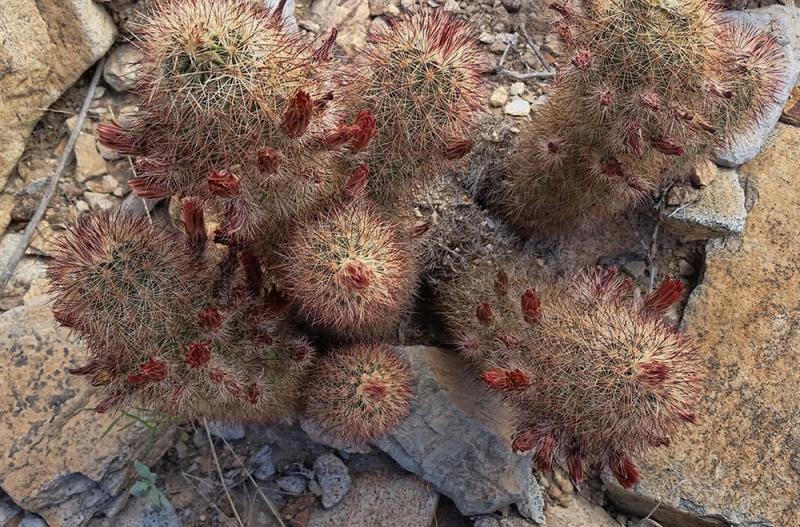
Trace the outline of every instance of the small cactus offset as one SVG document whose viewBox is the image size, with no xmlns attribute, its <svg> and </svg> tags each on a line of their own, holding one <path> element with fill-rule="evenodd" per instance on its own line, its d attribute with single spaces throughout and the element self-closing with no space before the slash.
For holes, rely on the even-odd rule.
<svg viewBox="0 0 800 527">
<path fill-rule="evenodd" d="M 532 452 L 540 469 L 549 469 L 555 461 L 564 465 L 575 482 L 583 480 L 590 465 L 608 466 L 623 487 L 631 487 L 640 479 L 632 458 L 652 447 L 667 445 L 680 424 L 695 422 L 694 408 L 702 383 L 702 371 L 692 341 L 662 320 L 665 311 L 683 296 L 683 283 L 677 280 L 666 280 L 657 290 L 638 301 L 631 296 L 632 284 L 615 270 L 592 269 L 557 283 L 530 282 L 522 270 L 501 271 L 493 281 L 486 279 L 486 267 L 477 266 L 446 291 L 444 301 L 446 322 L 458 346 L 479 369 L 486 386 L 501 395 L 513 412 L 515 428 L 511 446 L 517 452 Z"/>
<path fill-rule="evenodd" d="M 368 111 L 378 124 L 375 136 L 357 159 L 369 166 L 371 177 L 366 191 L 380 205 L 391 205 L 406 199 L 416 186 L 454 166 L 471 148 L 476 125 L 475 115 L 482 102 L 484 87 L 482 75 L 487 69 L 487 62 L 468 25 L 442 10 L 420 12 L 406 16 L 389 27 L 370 32 L 367 46 L 356 56 L 354 67 L 344 74 L 349 78 L 345 103 L 352 114 Z"/>
<path fill-rule="evenodd" d="M 313 358 L 313 350 L 305 339 L 295 334 L 280 316 L 261 306 L 258 284 L 247 273 L 247 258 L 231 250 L 222 259 L 206 250 L 205 226 L 195 202 L 187 202 L 183 209 L 186 233 L 172 232 L 141 219 L 123 215 L 96 214 L 80 218 L 58 244 L 50 271 L 56 318 L 84 340 L 89 350 L 89 362 L 72 373 L 91 376 L 91 384 L 101 392 L 98 413 L 133 406 L 147 407 L 170 415 L 244 421 L 272 421 L 290 415 L 296 406 L 300 387 Z"/>
<path fill-rule="evenodd" d="M 347 339 L 368 336 L 383 336 L 395 326 L 412 301 L 416 278 L 416 263 L 405 242 L 401 225 L 383 217 L 379 210 L 360 199 L 341 205 L 337 208 L 300 226 L 292 237 L 282 249 L 283 262 L 280 274 L 280 285 L 290 302 L 296 306 L 301 316 L 319 330 Z"/>
<path fill-rule="evenodd" d="M 120 152 L 137 156 L 137 175 L 130 185 L 137 195 L 152 198 L 173 195 L 199 197 L 210 203 L 221 216 L 222 234 L 248 242 L 260 234 L 265 222 L 280 226 L 273 231 L 282 233 L 294 218 L 308 212 L 337 192 L 344 181 L 335 165 L 335 152 L 321 144 L 339 119 L 338 100 L 333 95 L 334 70 L 329 57 L 334 35 L 316 48 L 302 42 L 298 35 L 285 27 L 282 17 L 283 1 L 273 12 L 246 0 L 196 0 L 159 3 L 139 30 L 135 43 L 142 49 L 141 78 L 137 90 L 140 112 L 121 124 L 102 125 L 98 129 L 99 141 Z"/>
<path fill-rule="evenodd" d="M 305 416 L 318 431 L 338 441 L 353 445 L 379 439 L 403 422 L 409 414 L 413 397 L 410 366 L 391 346 L 375 343 L 361 343 L 338 349 L 319 361 L 307 393 Z"/>
<path fill-rule="evenodd" d="M 583 9 L 559 1 L 550 5 L 560 16 L 553 29 L 563 48 L 552 95 L 536 112 L 509 164 L 508 174 L 487 198 L 521 234 L 558 231 L 580 225 L 593 227 L 599 219 L 636 205 L 670 178 L 682 177 L 715 147 L 727 143 L 732 135 L 754 125 L 781 87 L 782 53 L 772 36 L 724 21 L 705 0 L 681 0 L 667 4 L 656 0 L 604 0 L 587 3 Z"/>
</svg>

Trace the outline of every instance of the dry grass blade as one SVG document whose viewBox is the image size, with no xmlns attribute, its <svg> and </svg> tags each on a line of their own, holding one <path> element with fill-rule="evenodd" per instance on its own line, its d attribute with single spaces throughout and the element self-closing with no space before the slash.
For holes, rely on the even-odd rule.
<svg viewBox="0 0 800 527">
<path fill-rule="evenodd" d="M 236 519 L 241 527 L 245 527 L 243 522 L 238 512 L 227 485 L 225 482 L 222 471 L 208 424 L 207 419 L 203 418 L 203 422 L 204 426 L 218 475 L 227 499 L 230 505 Z"/>
</svg>

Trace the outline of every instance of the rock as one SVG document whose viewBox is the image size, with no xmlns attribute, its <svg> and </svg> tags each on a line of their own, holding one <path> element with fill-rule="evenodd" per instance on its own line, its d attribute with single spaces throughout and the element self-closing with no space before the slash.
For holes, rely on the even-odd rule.
<svg viewBox="0 0 800 527">
<path fill-rule="evenodd" d="M 354 53 L 355 49 L 363 46 L 366 42 L 366 35 L 369 24 L 370 7 L 368 2 L 363 0 L 314 0 L 309 11 L 313 20 L 321 25 L 322 32 L 334 27 L 338 28 L 339 34 L 337 44 L 343 48 L 348 55 Z"/>
<path fill-rule="evenodd" d="M 577 494 L 571 494 L 566 496 L 566 500 L 568 504 L 566 507 L 554 504 L 550 505 L 545 511 L 546 525 L 553 527 L 619 527 L 619 525 L 603 508 L 591 503 L 581 496 Z"/>
<path fill-rule="evenodd" d="M 405 422 L 386 437 L 376 442 L 376 446 L 388 454 L 404 468 L 418 475 L 433 485 L 437 491 L 451 498 L 463 515 L 489 514 L 514 503 L 521 507 L 529 507 L 532 518 L 543 517 L 539 487 L 533 476 L 531 458 L 514 454 L 510 448 L 511 427 L 508 412 L 497 399 L 490 395 L 474 373 L 454 354 L 433 347 L 409 347 L 400 349 L 408 359 L 415 374 L 415 398 L 410 415 Z"/>
<path fill-rule="evenodd" d="M 795 85 L 786 104 L 785 105 L 780 118 L 780 121 L 784 123 L 796 126 L 800 126 L 800 85 Z"/>
<path fill-rule="evenodd" d="M 81 132 L 76 142 L 74 152 L 76 160 L 76 164 L 75 177 L 77 181 L 82 182 L 90 178 L 99 176 L 105 174 L 107 170 L 106 162 L 98 150 L 96 144 L 96 140 L 94 136 L 86 132 Z"/>
<path fill-rule="evenodd" d="M 248 463 L 249 465 L 254 467 L 253 476 L 261 480 L 267 480 L 275 474 L 276 470 L 272 458 L 272 448 L 270 444 L 265 445 L 249 458 Z"/>
<path fill-rule="evenodd" d="M 525 91 L 526 87 L 523 82 L 515 82 L 510 86 L 509 91 L 510 95 L 518 97 L 523 95 Z"/>
<path fill-rule="evenodd" d="M 228 423 L 216 421 L 208 422 L 208 428 L 211 435 L 228 441 L 239 440 L 243 439 L 246 434 L 244 425 L 240 423 Z"/>
<path fill-rule="evenodd" d="M 318 428 L 315 424 L 301 416 L 299 420 L 301 429 L 305 432 L 310 440 L 316 443 L 328 446 L 331 448 L 349 453 L 368 453 L 372 451 L 371 447 L 367 443 L 357 444 L 352 444 L 334 437 L 322 430 Z"/>
<path fill-rule="evenodd" d="M 515 13 L 520 11 L 522 4 L 522 0 L 502 0 L 502 5 L 508 13 Z"/>
<path fill-rule="evenodd" d="M 330 509 L 318 509 L 313 512 L 308 523 L 308 527 L 365 527 L 382 526 L 427 527 L 433 525 L 439 495 L 430 486 L 415 475 L 398 472 L 388 472 L 364 473 L 355 475 L 350 492 L 339 505 Z"/>
<path fill-rule="evenodd" d="M 703 158 L 702 160 L 698 160 L 691 168 L 689 175 L 689 180 L 694 187 L 700 188 L 705 187 L 711 183 L 717 176 L 718 172 L 717 168 L 711 160 L 707 158 Z"/>
<path fill-rule="evenodd" d="M 724 13 L 727 19 L 755 26 L 773 33 L 783 46 L 786 64 L 783 87 L 764 112 L 759 124 L 752 130 L 745 132 L 734 138 L 730 145 L 715 151 L 715 161 L 722 166 L 733 168 L 753 159 L 759 152 L 780 118 L 783 107 L 797 81 L 800 70 L 800 12 L 797 8 L 780 5 L 773 5 L 768 7 L 746 11 L 732 11 Z"/>
<path fill-rule="evenodd" d="M 632 277 L 636 279 L 640 278 L 644 275 L 647 265 L 645 261 L 641 260 L 637 260 L 628 262 L 623 265 L 623 270 Z"/>
<path fill-rule="evenodd" d="M 341 501 L 350 489 L 351 481 L 347 467 L 338 457 L 332 454 L 323 454 L 316 459 L 313 467 L 316 477 L 318 483 L 322 493 L 322 506 L 328 509 Z"/>
<path fill-rule="evenodd" d="M 695 274 L 695 267 L 688 261 L 682 258 L 679 262 L 679 271 L 682 276 L 687 277 L 691 276 Z"/>
<path fill-rule="evenodd" d="M 504 86 L 499 86 L 491 93 L 489 101 L 492 107 L 501 107 L 505 106 L 508 101 L 509 97 L 509 93 L 508 89 Z"/>
<path fill-rule="evenodd" d="M 281 490 L 293 494 L 299 495 L 305 493 L 307 484 L 307 480 L 301 476 L 295 475 L 288 475 L 277 479 L 276 483 Z"/>
<path fill-rule="evenodd" d="M 385 11 L 385 4 L 384 0 L 368 0 L 369 10 L 369 14 L 374 17 L 383 15 Z"/>
<path fill-rule="evenodd" d="M 6 527 L 10 522 L 22 513 L 22 509 L 14 503 L 12 499 L 0 488 L 0 526 Z"/>
<path fill-rule="evenodd" d="M 486 32 L 482 32 L 479 36 L 479 40 L 481 43 L 489 45 L 495 42 L 495 37 L 491 34 Z"/>
<path fill-rule="evenodd" d="M 11 195 L 5 194 L 0 194 L 0 235 L 5 232 L 11 222 L 11 213 L 14 206 L 15 200 Z"/>
<path fill-rule="evenodd" d="M 701 192 L 695 188 L 687 185 L 680 184 L 676 184 L 668 191 L 665 202 L 667 206 L 677 207 L 678 206 L 696 202 L 701 198 Z M 717 170 L 715 165 L 715 171 Z"/>
<path fill-rule="evenodd" d="M 320 32 L 320 25 L 312 21 L 308 20 L 301 20 L 298 22 L 298 26 L 303 29 L 312 33 L 317 34 Z"/>
<path fill-rule="evenodd" d="M 639 461 L 643 479 L 635 494 L 611 486 L 611 498 L 622 509 L 643 518 L 658 500 L 662 505 L 651 517 L 666 527 L 708 525 L 709 516 L 738 525 L 800 525 L 800 507 L 796 506 L 800 488 L 800 381 L 796 368 L 800 361 L 800 245 L 796 241 L 800 226 L 800 179 L 796 176 L 800 160 L 800 128 L 778 124 L 775 142 L 739 170 L 757 195 L 741 240 L 715 240 L 709 243 L 703 282 L 692 292 L 682 320 L 687 332 L 698 339 L 700 354 L 708 368 L 705 394 L 697 410 L 699 423 L 676 434 L 670 447 L 657 449 Z M 704 524 L 690 518 L 685 512 L 703 516 Z M 671 509 L 674 517 L 664 518 Z M 678 517 L 675 508 L 685 514 Z"/>
<path fill-rule="evenodd" d="M 0 75 L 3 88 L 0 92 L 0 153 L 0 189 L 4 187 L 7 179 L 23 152 L 26 140 L 45 110 L 93 64 L 109 49 L 116 36 L 116 28 L 111 18 L 102 7 L 91 0 L 66 0 L 55 2 L 41 2 L 37 0 L 4 0 L 0 5 Z"/>
<path fill-rule="evenodd" d="M 529 102 L 523 99 L 519 98 L 512 98 L 505 106 L 504 110 L 505 114 L 517 117 L 524 117 L 529 115 L 531 106 Z"/>
<path fill-rule="evenodd" d="M 83 193 L 83 198 L 92 210 L 109 210 L 114 206 L 114 202 L 105 194 L 96 193 L 96 192 L 87 191 Z"/>
<path fill-rule="evenodd" d="M 130 44 L 123 44 L 111 50 L 104 67 L 103 78 L 108 85 L 118 92 L 127 92 L 134 88 L 138 79 L 138 71 L 139 73 L 138 63 L 142 57 L 140 50 Z"/>
<path fill-rule="evenodd" d="M 48 527 L 47 523 L 40 517 L 34 514 L 26 513 L 20 522 L 19 527 Z"/>
<path fill-rule="evenodd" d="M 747 213 L 745 205 L 745 194 L 739 182 L 739 177 L 736 171 L 728 169 L 719 169 L 719 173 L 707 187 L 699 191 L 699 197 L 696 201 L 677 207 L 665 207 L 662 213 L 663 220 L 666 226 L 686 239 L 706 239 L 741 235 L 744 230 Z"/>
<path fill-rule="evenodd" d="M 87 351 L 73 342 L 68 329 L 60 327 L 53 319 L 49 307 L 43 298 L 34 303 L 13 309 L 0 316 L 0 341 L 12 344 L 0 348 L 0 414 L 0 454 L 4 460 L 0 467 L 0 481 L 3 489 L 19 507 L 43 517 L 50 527 L 83 527 L 95 513 L 111 515 L 119 509 L 120 500 L 125 499 L 134 475 L 133 459 L 151 465 L 162 456 L 171 443 L 173 432 L 171 428 L 160 429 L 152 445 L 148 445 L 149 435 L 143 426 L 134 424 L 123 430 L 124 419 L 113 428 L 114 416 L 85 411 L 92 404 L 85 379 L 68 374 L 66 369 L 83 365 Z"/>
<path fill-rule="evenodd" d="M 487 516 L 480 516 L 475 518 L 473 522 L 473 527 L 499 527 L 499 520 L 492 516 L 485 515 Z"/>
<path fill-rule="evenodd" d="M 456 13 L 460 11 L 460 6 L 457 0 L 447 0 L 442 8 L 444 11 Z"/>
<path fill-rule="evenodd" d="M 155 508 L 146 497 L 132 497 L 124 508 L 113 518 L 103 520 L 91 527 L 181 527 L 182 524 L 175 510 L 172 506 L 166 506 L 159 509 Z"/>
<path fill-rule="evenodd" d="M 85 201 L 81 200 L 77 200 L 75 204 L 75 207 L 78 213 L 81 214 L 90 210 L 89 206 Z"/>
<path fill-rule="evenodd" d="M 92 192 L 104 194 L 109 194 L 114 192 L 119 187 L 119 182 L 112 176 L 107 174 L 101 178 L 89 181 L 86 182 L 86 188 Z"/>
</svg>

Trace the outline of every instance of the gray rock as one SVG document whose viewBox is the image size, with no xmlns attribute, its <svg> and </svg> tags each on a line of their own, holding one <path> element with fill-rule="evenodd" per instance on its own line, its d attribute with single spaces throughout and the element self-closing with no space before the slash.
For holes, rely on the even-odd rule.
<svg viewBox="0 0 800 527">
<path fill-rule="evenodd" d="M 0 489 L 0 527 L 5 527 L 8 523 L 19 515 L 23 511 L 5 492 Z"/>
<path fill-rule="evenodd" d="M 707 239 L 741 235 L 744 230 L 747 214 L 745 203 L 745 194 L 739 182 L 739 177 L 736 171 L 728 169 L 720 169 L 716 178 L 706 187 L 698 192 L 699 200 L 676 207 L 666 207 L 662 213 L 665 226 L 686 239 Z"/>
<path fill-rule="evenodd" d="M 354 444 L 350 443 L 331 436 L 318 428 L 315 424 L 301 416 L 299 421 L 301 429 L 305 432 L 311 441 L 348 453 L 368 453 L 372 450 L 368 443 Z"/>
<path fill-rule="evenodd" d="M 299 495 L 305 493 L 307 484 L 307 480 L 303 477 L 298 475 L 288 475 L 277 479 L 276 483 L 280 489 L 286 492 Z"/>
<path fill-rule="evenodd" d="M 168 505 L 158 509 L 153 506 L 146 497 L 132 497 L 124 508 L 113 518 L 101 520 L 99 527 L 181 527 L 181 522 L 174 508 Z"/>
<path fill-rule="evenodd" d="M 40 517 L 34 514 L 29 513 L 25 513 L 23 518 L 18 527 L 48 527 L 47 523 Z"/>
<path fill-rule="evenodd" d="M 473 522 L 473 527 L 499 527 L 499 520 L 492 516 L 487 515 L 481 516 L 475 518 Z"/>
<path fill-rule="evenodd" d="M 47 178 L 42 178 L 32 182 L 19 192 L 15 194 L 15 202 L 10 214 L 11 219 L 15 221 L 29 221 L 33 217 L 38 206 L 45 192 L 49 182 Z"/>
<path fill-rule="evenodd" d="M 89 206 L 92 210 L 109 210 L 114 206 L 114 202 L 108 195 L 89 191 L 83 192 L 83 199 Z"/>
<path fill-rule="evenodd" d="M 240 423 L 228 423 L 216 421 L 208 423 L 209 432 L 213 436 L 218 437 L 229 441 L 234 440 L 239 440 L 244 438 L 246 434 L 244 425 Z"/>
<path fill-rule="evenodd" d="M 753 130 L 743 133 L 732 140 L 730 145 L 715 151 L 715 161 L 722 166 L 734 168 L 754 158 L 761 149 L 775 127 L 784 106 L 800 74 L 800 10 L 794 7 L 779 5 L 773 5 L 768 7 L 746 11 L 733 11 L 724 13 L 727 19 L 752 25 L 771 32 L 783 46 L 786 64 L 784 85 L 772 104 L 768 107 L 758 125 Z"/>
<path fill-rule="evenodd" d="M 646 262 L 642 260 L 637 260 L 628 262 L 623 265 L 623 270 L 627 273 L 634 278 L 639 278 L 643 276 L 647 266 Z"/>
<path fill-rule="evenodd" d="M 332 454 L 323 454 L 316 459 L 314 463 L 314 470 L 322 495 L 322 506 L 328 509 L 341 501 L 350 489 L 351 483 L 351 479 L 346 465 L 336 456 Z"/>
<path fill-rule="evenodd" d="M 355 476 L 351 490 L 340 504 L 330 509 L 318 509 L 312 512 L 307 527 L 367 527 L 382 526 L 427 527 L 433 525 L 439 495 L 426 483 L 416 476 L 398 471 L 392 472 L 361 473 Z"/>
<path fill-rule="evenodd" d="M 273 454 L 271 445 L 265 445 L 251 456 L 248 462 L 249 465 L 254 467 L 253 472 L 253 476 L 261 480 L 266 480 L 275 474 L 276 470 L 273 462 L 272 455 Z"/>
<path fill-rule="evenodd" d="M 433 347 L 400 348 L 409 361 L 415 374 L 415 400 L 409 417 L 403 424 L 386 437 L 376 442 L 376 446 L 388 454 L 403 467 L 431 483 L 441 493 L 451 498 L 463 515 L 489 514 L 516 502 L 533 517 L 542 517 L 541 497 L 529 457 L 517 455 L 511 451 L 508 439 L 511 435 L 509 413 L 498 400 L 488 393 L 475 374 L 454 354 Z"/>
<path fill-rule="evenodd" d="M 66 0 L 42 2 L 35 0 L 3 0 L 0 4 L 0 67 L 3 87 L 0 91 L 0 158 L 0 188 L 4 188 L 7 178 L 23 152 L 26 140 L 45 110 L 63 94 L 89 68 L 109 49 L 116 37 L 116 29 L 113 21 L 103 7 L 90 0 Z"/>
<path fill-rule="evenodd" d="M 131 90 L 135 85 L 138 79 L 138 63 L 141 58 L 141 52 L 135 46 L 128 44 L 123 44 L 113 49 L 110 53 L 104 66 L 103 77 L 106 83 L 118 92 L 126 92 Z"/>
</svg>

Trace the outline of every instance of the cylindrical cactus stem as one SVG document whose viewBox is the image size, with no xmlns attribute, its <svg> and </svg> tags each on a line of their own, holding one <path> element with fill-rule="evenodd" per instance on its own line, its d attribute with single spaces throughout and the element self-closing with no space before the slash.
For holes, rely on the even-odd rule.
<svg viewBox="0 0 800 527">
<path fill-rule="evenodd" d="M 640 478 L 632 459 L 653 447 L 665 446 L 681 424 L 695 422 L 694 407 L 700 396 L 703 372 L 693 341 L 662 320 L 665 312 L 683 296 L 683 282 L 668 278 L 654 292 L 639 300 L 632 296 L 632 284 L 614 269 L 590 269 L 565 280 L 550 282 L 530 277 L 519 266 L 499 273 L 494 281 L 487 279 L 488 266 L 477 265 L 444 290 L 443 307 L 447 326 L 458 346 L 478 369 L 485 384 L 501 396 L 511 409 L 516 430 L 510 439 L 515 452 L 531 452 L 540 469 L 549 469 L 555 461 L 565 466 L 576 483 L 583 479 L 591 465 L 608 466 L 622 486 L 631 487 Z"/>
<path fill-rule="evenodd" d="M 304 415 L 319 432 L 339 442 L 355 445 L 379 439 L 401 424 L 409 414 L 413 397 L 411 370 L 405 359 L 392 347 L 378 343 L 360 343 L 333 350 L 331 354 L 319 360 L 308 386 Z"/>
<path fill-rule="evenodd" d="M 413 298 L 416 275 L 416 264 L 403 239 L 402 226 L 383 218 L 381 214 L 362 199 L 356 199 L 299 226 L 282 251 L 283 263 L 280 270 L 280 284 L 283 291 L 302 317 L 317 329 L 345 339 L 384 334 L 395 326 Z"/>
</svg>

